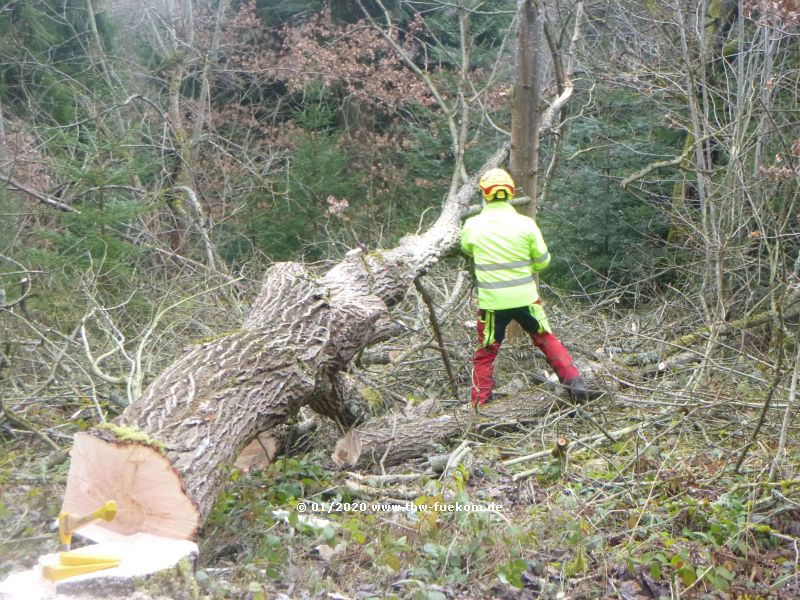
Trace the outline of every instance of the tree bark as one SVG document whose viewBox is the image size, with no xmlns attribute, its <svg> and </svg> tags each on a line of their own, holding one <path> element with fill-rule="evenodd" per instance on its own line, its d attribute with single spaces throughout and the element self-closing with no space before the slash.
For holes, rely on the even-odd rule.
<svg viewBox="0 0 800 600">
<path fill-rule="evenodd" d="M 366 254 L 356 249 L 320 278 L 296 263 L 280 263 L 270 268 L 241 330 L 203 345 L 182 356 L 156 378 L 139 399 L 127 408 L 120 418 L 122 428 L 93 430 L 76 436 L 63 510 L 79 512 L 110 499 L 118 501 L 120 518 L 107 525 L 125 534 L 141 531 L 172 537 L 192 537 L 209 513 L 227 477 L 227 470 L 243 447 L 259 433 L 271 431 L 290 420 L 305 405 L 349 428 L 367 415 L 363 407 L 353 401 L 352 386 L 338 373 L 358 351 L 389 336 L 393 330 L 389 309 L 401 301 L 416 278 L 434 265 L 442 254 L 457 247 L 461 214 L 467 207 L 478 183 L 475 175 L 457 193 L 449 196 L 437 221 L 426 233 L 404 237 L 394 249 Z M 177 527 L 164 523 L 154 531 L 150 527 L 160 503 L 151 497 L 170 486 L 189 501 Z M 114 474 L 114 480 L 135 482 L 138 472 L 150 462 L 161 463 L 166 459 L 170 469 L 158 468 L 159 479 L 151 485 L 130 485 L 117 497 L 108 497 L 113 483 L 95 485 L 101 478 L 90 475 L 100 471 Z M 133 461 L 122 452 L 116 464 L 94 443 L 77 445 L 82 435 L 110 448 L 132 445 L 142 450 Z M 509 149 L 504 145 L 479 172 L 502 163 Z M 174 477 L 174 486 L 162 478 Z"/>
</svg>

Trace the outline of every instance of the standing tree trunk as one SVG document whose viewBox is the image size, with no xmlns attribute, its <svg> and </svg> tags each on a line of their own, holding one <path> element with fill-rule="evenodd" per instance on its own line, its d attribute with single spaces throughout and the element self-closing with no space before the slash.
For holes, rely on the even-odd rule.
<svg viewBox="0 0 800 600">
<path fill-rule="evenodd" d="M 175 538 L 191 538 L 208 515 L 227 476 L 227 470 L 243 447 L 260 432 L 269 431 L 290 420 L 305 405 L 349 428 L 367 414 L 340 371 L 359 350 L 390 336 L 392 328 L 389 309 L 400 302 L 417 277 L 428 270 L 443 253 L 457 247 L 461 216 L 476 188 L 476 175 L 448 199 L 437 222 L 424 234 L 405 236 L 394 249 L 366 254 L 356 249 L 320 278 L 295 263 L 280 263 L 271 268 L 241 330 L 194 349 L 167 368 L 121 416 L 121 427 L 101 428 L 76 435 L 63 510 L 84 513 L 110 498 L 119 504 L 118 518 L 106 526 L 122 533 L 144 532 Z M 501 163 L 509 151 L 505 146 L 492 157 L 480 172 Z"/>
<path fill-rule="evenodd" d="M 2 107 L 2 103 L 0 103 L 0 175 L 7 175 L 10 171 L 10 165 L 8 160 L 8 156 L 6 148 L 6 137 L 4 119 Z"/>
<path fill-rule="evenodd" d="M 523 0 L 517 39 L 516 77 L 512 110 L 511 170 L 517 184 L 531 200 L 525 212 L 533 219 L 536 215 L 536 205 L 538 170 L 539 124 L 540 117 L 539 108 L 541 93 L 541 67 L 543 31 L 537 3 L 533 0 Z"/>
</svg>

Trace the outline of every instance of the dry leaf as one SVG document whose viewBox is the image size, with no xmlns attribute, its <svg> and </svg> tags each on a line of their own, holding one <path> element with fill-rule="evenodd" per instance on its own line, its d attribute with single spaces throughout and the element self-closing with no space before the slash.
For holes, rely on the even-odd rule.
<svg viewBox="0 0 800 600">
<path fill-rule="evenodd" d="M 333 547 L 326 544 L 320 545 L 316 547 L 321 559 L 326 562 L 330 561 L 333 556 L 340 553 L 346 549 L 346 544 L 342 542 Z"/>
</svg>

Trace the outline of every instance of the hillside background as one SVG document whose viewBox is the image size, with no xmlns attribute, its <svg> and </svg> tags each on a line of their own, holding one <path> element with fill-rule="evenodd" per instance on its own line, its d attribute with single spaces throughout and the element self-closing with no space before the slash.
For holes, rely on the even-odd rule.
<svg viewBox="0 0 800 600">
<path fill-rule="evenodd" d="M 321 597 L 334 592 L 350 597 L 625 597 L 793 598 L 799 596 L 800 479 L 795 397 L 800 353 L 800 207 L 798 203 L 800 147 L 800 12 L 794 0 L 540 1 L 542 112 L 569 86 L 573 93 L 540 140 L 537 219 L 554 258 L 540 285 L 552 321 L 577 358 L 598 396 L 577 415 L 557 402 L 546 417 L 489 434 L 464 433 L 470 456 L 454 473 L 425 474 L 425 462 L 410 464 L 414 485 L 385 479 L 367 498 L 502 500 L 503 516 L 443 514 L 427 519 L 338 513 L 320 530 L 273 516 L 303 498 L 349 501 L 359 497 L 321 448 L 243 474 L 237 471 L 202 535 L 197 586 L 206 597 Z M 380 250 L 432 223 L 449 191 L 508 139 L 514 116 L 517 1 L 298 0 L 13 0 L 0 3 L 0 441 L 0 575 L 29 564 L 58 542 L 50 524 L 59 510 L 72 434 L 119 415 L 157 373 L 187 347 L 237 329 L 268 265 L 293 259 L 321 272 L 351 249 Z M 456 255 L 445 257 L 395 311 L 404 334 L 356 360 L 352 370 L 378 413 L 436 401 L 441 410 L 468 398 L 474 315 L 467 263 Z M 542 360 L 518 339 L 500 361 L 500 383 L 510 395 L 547 379 Z M 560 435 L 577 441 L 570 459 L 508 465 L 502 461 L 549 448 Z M 432 300 L 446 348 L 438 347 L 426 296 Z M 546 383 L 536 388 L 556 401 L 559 391 Z M 523 467 L 536 472 L 512 479 Z"/>
</svg>

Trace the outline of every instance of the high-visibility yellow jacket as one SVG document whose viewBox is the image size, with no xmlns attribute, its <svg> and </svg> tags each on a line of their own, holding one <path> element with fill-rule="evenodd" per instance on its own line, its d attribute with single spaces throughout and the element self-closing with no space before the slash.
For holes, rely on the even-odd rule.
<svg viewBox="0 0 800 600">
<path fill-rule="evenodd" d="M 550 256 L 540 231 L 534 220 L 518 213 L 507 201 L 494 201 L 487 204 L 481 213 L 466 220 L 461 232 L 461 250 L 473 258 L 477 283 L 479 308 L 495 310 L 528 306 L 534 303 L 539 297 L 533 274 L 546 268 L 550 262 Z"/>
</svg>

